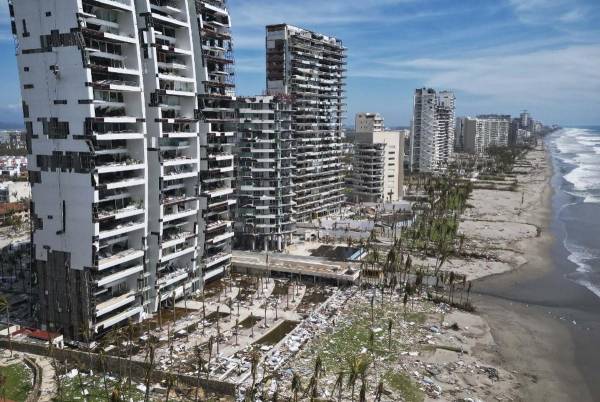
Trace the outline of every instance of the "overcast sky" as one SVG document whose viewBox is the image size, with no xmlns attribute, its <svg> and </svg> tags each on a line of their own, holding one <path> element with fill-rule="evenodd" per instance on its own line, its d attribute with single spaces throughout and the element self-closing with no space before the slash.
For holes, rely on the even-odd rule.
<svg viewBox="0 0 600 402">
<path fill-rule="evenodd" d="M 457 95 L 457 114 L 472 115 L 483 113 L 504 113 L 517 114 L 527 108 L 533 116 L 545 122 L 566 125 L 600 125 L 600 0 L 229 0 L 234 28 L 238 94 L 243 95 L 258 95 L 265 89 L 264 46 L 265 25 L 285 22 L 338 37 L 348 48 L 348 124 L 357 111 L 377 111 L 384 115 L 387 125 L 409 125 L 412 105 L 412 94 L 415 88 L 424 86 L 454 90 Z M 0 93 L 0 123 L 21 121 L 19 86 L 6 0 L 0 0 L 0 74 L 3 78 Z"/>
</svg>

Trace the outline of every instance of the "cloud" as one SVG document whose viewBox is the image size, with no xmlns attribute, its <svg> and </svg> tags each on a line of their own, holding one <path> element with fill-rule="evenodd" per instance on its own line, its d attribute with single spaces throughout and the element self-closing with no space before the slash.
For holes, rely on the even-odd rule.
<svg viewBox="0 0 600 402">
<path fill-rule="evenodd" d="M 585 6 L 581 4 L 581 0 L 508 0 L 510 5 L 514 8 L 515 14 L 520 21 L 527 24 L 546 24 L 557 23 L 572 24 L 584 20 L 586 16 Z"/>
<path fill-rule="evenodd" d="M 418 77 L 415 81 L 415 87 L 422 86 L 454 90 L 461 94 L 457 103 L 461 103 L 481 112 L 487 109 L 496 110 L 501 107 L 516 108 L 528 105 L 545 111 L 549 120 L 567 110 L 577 111 L 581 108 L 574 105 L 600 105 L 600 45 L 582 45 L 507 55 L 461 58 L 423 58 L 385 62 L 379 61 L 381 72 L 388 72 L 387 78 L 404 79 L 413 75 Z"/>
</svg>

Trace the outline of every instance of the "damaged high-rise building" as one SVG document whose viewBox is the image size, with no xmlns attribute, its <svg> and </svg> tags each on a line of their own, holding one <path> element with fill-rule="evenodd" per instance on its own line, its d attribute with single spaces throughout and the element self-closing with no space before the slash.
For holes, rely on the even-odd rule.
<svg viewBox="0 0 600 402">
<path fill-rule="evenodd" d="M 128 322 L 137 322 L 157 311 L 161 304 L 170 303 L 202 287 L 204 281 L 222 274 L 230 265 L 233 228 L 230 214 L 233 174 L 234 99 L 233 64 L 229 14 L 223 0 L 63 0 L 59 2 L 29 1 L 9 1 L 12 29 L 18 44 L 17 53 L 27 138 L 32 199 L 34 281 L 37 287 L 36 318 L 41 328 L 61 332 L 69 339 L 89 340 Z"/>
<path fill-rule="evenodd" d="M 410 163 L 412 171 L 427 172 L 432 172 L 445 169 L 454 151 L 455 133 L 455 94 L 449 91 L 443 91 L 437 92 L 429 87 L 415 90 L 410 146 Z"/>
<path fill-rule="evenodd" d="M 243 248 L 281 251 L 290 244 L 295 227 L 294 212 L 294 187 L 293 176 L 295 147 L 292 139 L 291 122 L 291 103 L 289 97 L 278 95 L 238 98 L 239 133 L 237 142 L 239 163 L 238 170 L 238 200 L 236 230 L 238 242 Z"/>
<path fill-rule="evenodd" d="M 292 96 L 292 131 L 296 149 L 296 158 L 294 172 L 296 221 L 302 222 L 327 215 L 340 209 L 344 200 L 343 189 L 344 184 L 342 162 L 342 125 L 345 108 L 346 49 L 340 40 L 329 36 L 288 25 L 283 24 L 267 26 L 266 41 L 267 67 L 267 92 L 271 95 L 282 94 Z"/>
</svg>

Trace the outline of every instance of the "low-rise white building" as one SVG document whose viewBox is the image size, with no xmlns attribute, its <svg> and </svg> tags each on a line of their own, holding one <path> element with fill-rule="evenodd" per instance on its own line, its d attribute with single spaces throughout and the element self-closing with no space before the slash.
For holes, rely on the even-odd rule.
<svg viewBox="0 0 600 402">
<path fill-rule="evenodd" d="M 18 202 L 24 199 L 31 199 L 31 187 L 29 182 L 2 182 L 0 185 L 0 203 L 11 203 Z"/>
</svg>

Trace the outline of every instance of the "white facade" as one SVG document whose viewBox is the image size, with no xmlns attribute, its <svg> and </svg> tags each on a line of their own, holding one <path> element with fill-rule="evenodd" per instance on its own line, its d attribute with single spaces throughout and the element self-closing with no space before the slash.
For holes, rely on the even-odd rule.
<svg viewBox="0 0 600 402">
<path fill-rule="evenodd" d="M 24 199 L 31 199 L 31 186 L 29 182 L 2 182 L 0 185 L 0 203 L 9 203 L 18 202 Z"/>
<path fill-rule="evenodd" d="M 294 173 L 296 212 L 296 221 L 307 221 L 339 210 L 344 200 L 343 188 L 342 143 L 342 125 L 345 108 L 345 95 L 346 49 L 338 39 L 288 25 L 267 25 L 267 90 L 270 95 L 281 94 L 292 96 L 293 108 L 293 136 L 297 147 Z"/>
<path fill-rule="evenodd" d="M 32 185 L 32 208 L 34 256 L 38 286 L 37 320 L 42 328 L 62 332 L 69 339 L 94 337 L 129 321 L 136 322 L 155 312 L 161 303 L 168 303 L 200 287 L 208 254 L 206 250 L 210 206 L 201 205 L 201 183 L 205 185 L 201 171 L 211 171 L 210 159 L 223 160 L 228 164 L 218 169 L 233 173 L 233 156 L 208 151 L 211 141 L 210 123 L 199 123 L 200 111 L 208 111 L 206 104 L 199 105 L 208 76 L 205 50 L 197 51 L 205 39 L 201 18 L 223 15 L 214 25 L 220 29 L 228 29 L 228 13 L 213 1 L 162 0 L 63 0 L 59 2 L 31 1 L 9 1 L 14 34 L 18 42 L 17 53 L 28 142 L 30 178 Z M 211 241 L 229 251 L 231 234 Z M 231 228 L 226 219 L 215 226 Z M 228 218 L 230 201 L 226 200 L 227 209 L 221 215 Z M 226 79 L 228 71 L 220 69 L 219 75 Z"/>
<path fill-rule="evenodd" d="M 199 248 L 203 278 L 205 282 L 223 275 L 231 267 L 232 243 L 234 235 L 232 209 L 236 203 L 234 192 L 235 171 L 233 150 L 237 125 L 235 113 L 235 98 L 233 45 L 231 33 L 231 20 L 225 0 L 196 0 L 190 2 L 190 9 L 195 8 L 192 28 L 194 40 L 194 53 L 197 57 L 197 77 L 200 129 L 201 184 L 200 201 L 201 210 Z"/>
<path fill-rule="evenodd" d="M 238 242 L 245 248 L 282 251 L 291 241 L 292 234 L 295 228 L 294 211 L 294 185 L 293 181 L 294 151 L 291 128 L 291 103 L 288 98 L 281 96 L 257 96 L 238 99 L 238 109 L 239 126 L 237 154 L 239 159 L 238 176 L 238 200 L 236 229 Z"/>
<path fill-rule="evenodd" d="M 498 118 L 473 118 L 468 117 L 461 118 L 462 124 L 457 126 L 461 131 L 457 134 L 464 139 L 464 152 L 475 154 L 483 154 L 491 147 L 504 147 L 508 146 L 508 140 L 510 128 L 510 120 Z"/>
<path fill-rule="evenodd" d="M 357 113 L 355 119 L 355 131 L 359 133 L 373 132 L 380 131 L 384 131 L 385 127 L 383 117 L 378 113 Z"/>
<path fill-rule="evenodd" d="M 411 137 L 410 165 L 412 170 L 417 170 L 421 172 L 432 172 L 444 169 L 453 153 L 455 141 L 455 97 L 453 93 L 448 91 L 442 91 L 438 93 L 432 89 L 424 88 L 415 90 L 414 107 Z"/>
<path fill-rule="evenodd" d="M 350 199 L 354 202 L 395 202 L 403 198 L 404 170 L 404 149 L 405 133 L 401 131 L 378 131 L 367 133 L 356 133 L 354 145 L 353 169 L 350 181 L 351 193 Z"/>
</svg>

